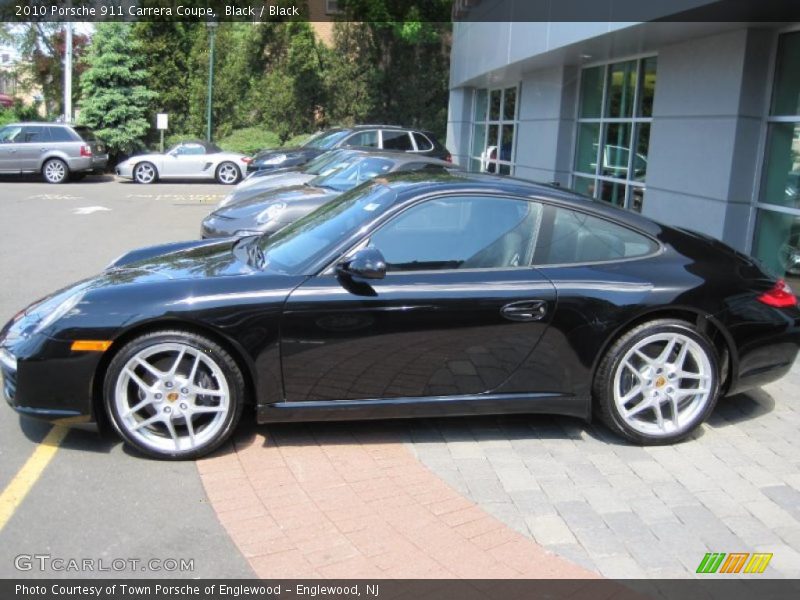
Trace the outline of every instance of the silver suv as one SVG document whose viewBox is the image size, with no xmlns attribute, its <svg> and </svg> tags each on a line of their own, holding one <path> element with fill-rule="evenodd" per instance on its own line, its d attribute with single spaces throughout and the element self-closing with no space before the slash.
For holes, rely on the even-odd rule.
<svg viewBox="0 0 800 600">
<path fill-rule="evenodd" d="M 47 183 L 61 183 L 69 179 L 79 179 L 91 172 L 102 172 L 109 160 L 105 145 L 95 135 L 91 129 L 85 126 L 60 123 L 45 123 L 38 122 L 9 124 L 0 129 L 0 174 L 41 173 Z"/>
</svg>

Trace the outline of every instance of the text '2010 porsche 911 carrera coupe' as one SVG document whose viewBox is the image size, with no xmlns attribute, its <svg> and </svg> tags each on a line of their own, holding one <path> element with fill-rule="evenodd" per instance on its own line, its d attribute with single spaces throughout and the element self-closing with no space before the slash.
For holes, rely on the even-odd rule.
<svg viewBox="0 0 800 600">
<path fill-rule="evenodd" d="M 791 369 L 800 345 L 800 310 L 789 286 L 765 273 L 754 260 L 713 239 L 661 224 L 557 188 L 487 175 L 424 171 L 382 176 L 345 193 L 272 236 L 186 242 L 136 250 L 116 260 L 104 272 L 51 295 L 18 314 L 0 333 L 0 366 L 4 397 L 20 413 L 69 424 L 109 421 L 127 442 L 150 456 L 178 459 L 202 456 L 225 442 L 249 404 L 260 422 L 518 413 L 555 413 L 588 419 L 594 414 L 619 435 L 640 444 L 666 444 L 687 437 L 709 416 L 718 398 L 773 381 Z"/>
</svg>

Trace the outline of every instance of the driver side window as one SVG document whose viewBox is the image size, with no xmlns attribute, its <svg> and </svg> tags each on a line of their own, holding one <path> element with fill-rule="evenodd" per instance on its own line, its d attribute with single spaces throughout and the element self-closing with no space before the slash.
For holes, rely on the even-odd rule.
<svg viewBox="0 0 800 600">
<path fill-rule="evenodd" d="M 531 262 L 542 214 L 542 204 L 518 199 L 478 196 L 434 198 L 405 211 L 375 233 L 369 243 L 385 256 L 388 271 L 404 271 L 470 269 L 503 269 L 528 266 Z"/>
</svg>

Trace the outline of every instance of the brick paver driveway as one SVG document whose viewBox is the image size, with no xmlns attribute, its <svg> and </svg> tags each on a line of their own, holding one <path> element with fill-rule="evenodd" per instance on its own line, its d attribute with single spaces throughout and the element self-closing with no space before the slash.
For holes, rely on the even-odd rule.
<svg viewBox="0 0 800 600">
<path fill-rule="evenodd" d="M 598 575 L 610 577 L 691 577 L 706 552 L 766 552 L 775 554 L 764 576 L 800 577 L 800 363 L 787 378 L 766 388 L 722 401 L 708 424 L 693 438 L 676 446 L 641 448 L 623 443 L 600 426 L 566 418 L 522 416 L 244 427 L 232 444 L 198 466 L 210 501 L 236 544 L 260 576 L 389 577 L 570 577 Z"/>
</svg>

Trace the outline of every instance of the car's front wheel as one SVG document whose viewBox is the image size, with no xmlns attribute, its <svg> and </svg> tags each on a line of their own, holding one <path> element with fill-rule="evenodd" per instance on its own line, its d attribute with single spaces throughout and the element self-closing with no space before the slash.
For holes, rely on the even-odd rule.
<svg viewBox="0 0 800 600">
<path fill-rule="evenodd" d="M 709 339 L 688 322 L 671 319 L 659 319 L 637 326 L 620 337 L 611 347 L 601 362 L 596 375 L 593 391 L 599 416 L 614 431 L 633 442 L 650 445 L 672 443 L 687 437 L 706 419 L 713 409 L 719 392 L 718 362 L 715 349 Z"/>
<path fill-rule="evenodd" d="M 143 162 L 138 164 L 134 167 L 133 176 L 135 182 L 142 184 L 150 184 L 155 182 L 158 177 L 158 173 L 154 165 L 148 162 Z"/>
<path fill-rule="evenodd" d="M 65 182 L 69 176 L 69 169 L 66 163 L 60 159 L 54 158 L 46 161 L 42 167 L 42 176 L 47 183 L 58 184 Z"/>
<path fill-rule="evenodd" d="M 127 442 L 149 456 L 166 459 L 186 459 L 197 458 L 214 450 L 228 438 L 240 419 L 245 393 L 242 373 L 229 353 L 217 344 L 203 336 L 181 331 L 163 331 L 144 335 L 126 344 L 112 360 L 107 371 L 104 389 L 105 408 L 115 428 Z"/>
<path fill-rule="evenodd" d="M 216 173 L 216 179 L 220 184 L 231 185 L 237 183 L 241 178 L 241 172 L 237 165 L 231 162 L 223 162 L 218 167 Z"/>
</svg>

